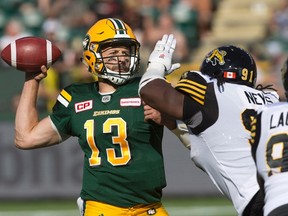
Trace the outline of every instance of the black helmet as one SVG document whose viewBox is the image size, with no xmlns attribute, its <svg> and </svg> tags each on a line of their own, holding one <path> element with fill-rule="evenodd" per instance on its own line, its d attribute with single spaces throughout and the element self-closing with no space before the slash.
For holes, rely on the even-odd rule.
<svg viewBox="0 0 288 216">
<path fill-rule="evenodd" d="M 214 49 L 208 53 L 202 63 L 200 70 L 202 73 L 207 75 L 218 80 L 218 86 L 222 85 L 225 82 L 234 83 L 248 86 L 255 87 L 257 76 L 257 70 L 255 62 L 252 56 L 247 52 L 241 48 L 231 45 L 223 46 Z"/>
<path fill-rule="evenodd" d="M 282 76 L 282 80 L 285 91 L 288 91 L 288 58 L 287 58 L 283 65 L 281 69 Z"/>
</svg>

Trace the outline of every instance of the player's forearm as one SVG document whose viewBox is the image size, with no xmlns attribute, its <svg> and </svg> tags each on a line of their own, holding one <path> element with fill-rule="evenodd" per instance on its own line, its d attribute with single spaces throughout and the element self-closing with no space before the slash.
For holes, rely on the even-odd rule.
<svg viewBox="0 0 288 216">
<path fill-rule="evenodd" d="M 35 80 L 31 79 L 31 80 L 25 82 L 22 91 L 19 103 L 17 108 L 16 115 L 15 125 L 17 128 L 21 128 L 23 131 L 27 130 L 38 121 L 38 112 L 36 107 L 38 91 L 39 87 L 39 82 Z"/>
<path fill-rule="evenodd" d="M 182 120 L 182 113 L 183 109 L 182 106 L 184 98 L 184 95 L 183 95 L 175 90 L 171 85 L 164 80 L 160 79 L 156 79 L 152 81 L 151 81 L 141 88 L 139 93 L 144 102 L 153 107 L 170 118 L 173 119 L 177 119 Z"/>
<path fill-rule="evenodd" d="M 164 85 L 165 87 L 166 83 L 164 80 L 158 79 L 154 79 L 156 80 L 151 81 L 146 85 L 140 89 L 140 96 L 147 104 L 156 109 L 162 113 L 166 115 L 166 106 L 164 97 L 165 93 L 163 90 L 164 88 L 161 86 Z"/>
<path fill-rule="evenodd" d="M 33 128 L 38 122 L 39 121 L 38 116 L 38 112 L 36 106 L 38 90 L 39 86 L 39 82 L 33 79 L 32 79 L 25 82 L 24 85 L 21 95 L 19 103 L 17 108 L 15 122 L 15 144 L 18 145 L 25 143 L 25 140 L 29 139 L 30 134 Z"/>
</svg>

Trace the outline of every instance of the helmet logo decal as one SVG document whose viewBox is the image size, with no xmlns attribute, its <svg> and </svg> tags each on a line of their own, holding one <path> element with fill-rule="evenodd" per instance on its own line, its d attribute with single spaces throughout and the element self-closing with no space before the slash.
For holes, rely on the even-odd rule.
<svg viewBox="0 0 288 216">
<path fill-rule="evenodd" d="M 237 73 L 236 72 L 224 71 L 223 76 L 224 78 L 231 79 L 236 79 L 237 77 Z"/>
<path fill-rule="evenodd" d="M 225 62 L 224 56 L 226 56 L 227 52 L 223 50 L 220 50 L 216 49 L 214 50 L 210 53 L 207 55 L 206 59 L 206 63 L 207 63 L 211 62 L 214 67 L 215 65 L 216 67 L 217 63 L 224 66 Z"/>
</svg>

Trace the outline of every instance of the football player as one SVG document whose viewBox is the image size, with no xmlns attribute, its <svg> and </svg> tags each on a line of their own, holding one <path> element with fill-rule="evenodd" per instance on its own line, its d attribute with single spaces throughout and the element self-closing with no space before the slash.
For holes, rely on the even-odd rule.
<svg viewBox="0 0 288 216">
<path fill-rule="evenodd" d="M 251 139 L 250 141 L 252 146 L 252 154 L 256 164 L 258 173 L 258 180 L 260 187 L 265 195 L 264 216 L 287 216 L 288 214 L 288 169 L 288 156 L 287 152 L 288 146 L 288 102 L 282 102 L 275 104 L 266 106 L 258 110 L 256 117 L 252 122 Z M 282 69 L 282 79 L 287 99 L 288 97 L 288 69 L 287 67 L 288 59 L 287 59 Z"/>
<path fill-rule="evenodd" d="M 286 99 L 288 102 L 288 58 L 287 58 L 283 65 L 283 67 L 281 69 L 282 77 L 282 81 L 285 92 Z"/>
<path fill-rule="evenodd" d="M 140 45 L 130 27 L 120 19 L 107 18 L 98 21 L 88 31 L 83 42 L 83 62 L 87 65 L 88 71 L 98 77 L 98 82 L 76 84 L 72 84 L 62 90 L 58 97 L 52 113 L 46 118 L 39 120 L 36 105 L 39 82 L 47 76 L 47 70 L 44 65 L 39 73 L 26 73 L 24 85 L 15 120 L 15 142 L 17 147 L 21 149 L 32 149 L 51 146 L 62 142 L 70 136 L 78 137 L 80 145 L 84 153 L 84 165 L 82 191 L 78 200 L 82 216 L 109 215 L 137 215 L 141 216 L 154 215 L 164 216 L 168 215 L 161 202 L 162 190 L 166 185 L 164 165 L 161 145 L 163 134 L 163 126 L 150 121 L 144 121 L 144 110 L 142 102 L 138 94 L 138 89 L 140 77 L 133 77 L 139 71 L 140 51 Z"/>
<path fill-rule="evenodd" d="M 281 102 L 267 106 L 259 110 L 255 118 L 252 123 L 251 137 L 252 153 L 256 163 L 258 172 L 259 173 L 258 180 L 260 187 L 265 194 L 264 216 L 288 216 L 288 157 L 287 153 L 288 143 L 288 102 Z"/>
<path fill-rule="evenodd" d="M 259 186 L 256 178 L 257 170 L 251 154 L 251 147 L 249 143 L 251 125 L 251 118 L 260 107 L 279 101 L 279 95 L 274 91 L 267 91 L 262 88 L 258 90 L 255 86 L 257 75 L 257 71 L 255 62 L 251 55 L 241 48 L 231 45 L 221 46 L 212 50 L 203 60 L 200 71 L 188 71 L 184 73 L 173 89 L 163 78 L 170 71 L 173 52 L 176 46 L 176 41 L 173 35 L 164 35 L 162 39 L 157 42 L 155 47 L 149 58 L 149 65 L 140 82 L 139 94 L 146 103 L 171 118 L 183 121 L 186 125 L 190 134 L 190 152 L 191 158 L 197 166 L 207 173 L 213 182 L 224 195 L 231 200 L 238 214 L 243 216 L 262 215 L 263 211 L 264 199 L 259 190 Z"/>
</svg>

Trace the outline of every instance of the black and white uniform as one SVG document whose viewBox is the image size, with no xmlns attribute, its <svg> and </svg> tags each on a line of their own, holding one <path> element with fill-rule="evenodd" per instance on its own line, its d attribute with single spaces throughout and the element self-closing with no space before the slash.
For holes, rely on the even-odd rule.
<svg viewBox="0 0 288 216">
<path fill-rule="evenodd" d="M 232 201 L 235 208 L 239 215 L 242 215 L 245 208 L 259 189 L 256 177 L 256 167 L 251 154 L 251 147 L 249 143 L 251 123 L 251 116 L 255 115 L 256 110 L 264 105 L 273 103 L 278 101 L 279 96 L 275 93 L 266 93 L 244 85 L 225 83 L 221 86 L 217 86 L 217 80 L 195 71 L 190 71 L 185 73 L 175 87 L 179 91 L 183 92 L 186 96 L 184 102 L 183 117 L 190 133 L 191 153 L 191 158 L 199 168 L 206 172 L 214 183 L 223 194 Z"/>
<path fill-rule="evenodd" d="M 264 215 L 275 216 L 288 216 L 288 140 L 288 102 L 281 102 L 272 105 L 266 106 L 258 110 L 256 121 L 253 122 L 253 129 L 251 134 L 252 138 L 251 142 L 253 155 L 256 163 L 258 172 L 264 182 L 263 186 L 265 193 L 265 198 Z"/>
</svg>

